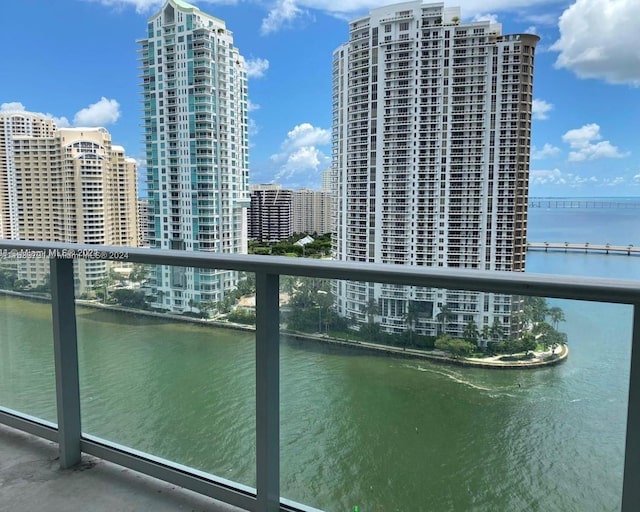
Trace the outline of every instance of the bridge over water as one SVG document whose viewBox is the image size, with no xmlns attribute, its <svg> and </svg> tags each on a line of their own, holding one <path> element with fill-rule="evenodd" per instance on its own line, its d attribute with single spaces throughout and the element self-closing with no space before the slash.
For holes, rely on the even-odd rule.
<svg viewBox="0 0 640 512">
<path fill-rule="evenodd" d="M 562 208 L 605 209 L 640 209 L 640 201 L 623 201 L 619 199 L 595 199 L 543 198 L 529 198 L 529 208 Z"/>
<path fill-rule="evenodd" d="M 629 255 L 640 255 L 640 247 L 635 247 L 631 244 L 627 245 L 597 244 L 586 243 L 550 242 L 527 242 L 527 250 L 544 250 L 545 252 L 552 251 L 579 251 L 587 253 L 590 252 L 598 252 L 607 254 L 614 253 L 621 253 Z"/>
</svg>

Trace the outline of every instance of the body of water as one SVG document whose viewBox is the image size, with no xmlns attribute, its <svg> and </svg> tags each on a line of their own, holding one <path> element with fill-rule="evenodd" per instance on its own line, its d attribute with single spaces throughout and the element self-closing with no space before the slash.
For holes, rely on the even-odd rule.
<svg viewBox="0 0 640 512">
<path fill-rule="evenodd" d="M 284 341 L 281 348 L 281 492 L 284 497 L 330 511 L 351 512 L 356 504 L 361 511 L 527 511 L 596 512 L 620 510 L 630 350 L 631 308 L 605 304 L 552 301 L 564 308 L 571 353 L 565 365 L 534 371 L 495 371 L 437 365 L 427 362 L 369 355 L 356 351 Z M 247 485 L 255 485 L 255 369 L 253 334 L 79 308 L 78 319 L 83 431 Z M 55 406 L 50 306 L 0 295 L 0 404 L 55 422 Z M 556 210 L 530 210 L 530 241 L 560 241 L 640 245 L 638 210 Z M 640 258 L 620 255 L 530 252 L 527 263 L 528 272 L 640 279 Z"/>
</svg>

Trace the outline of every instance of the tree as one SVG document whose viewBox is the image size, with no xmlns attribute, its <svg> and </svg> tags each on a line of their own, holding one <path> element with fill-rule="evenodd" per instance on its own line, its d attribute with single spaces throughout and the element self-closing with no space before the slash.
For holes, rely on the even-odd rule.
<svg viewBox="0 0 640 512">
<path fill-rule="evenodd" d="M 103 301 L 106 304 L 109 298 L 109 288 L 113 287 L 115 283 L 110 271 L 104 277 L 95 281 L 92 288 L 96 293 L 98 295 L 102 295 Z"/>
<path fill-rule="evenodd" d="M 478 330 L 477 325 L 473 319 L 467 323 L 463 332 L 463 338 L 464 340 L 472 343 L 477 346 L 480 335 L 480 333 Z"/>
<path fill-rule="evenodd" d="M 111 298 L 118 304 L 127 307 L 138 309 L 148 309 L 147 299 L 144 292 L 122 288 L 114 290 L 111 294 Z"/>
<path fill-rule="evenodd" d="M 527 296 L 524 300 L 523 311 L 524 319 L 529 323 L 533 323 L 544 322 L 548 309 L 545 298 L 539 297 Z"/>
<path fill-rule="evenodd" d="M 550 318 L 554 329 L 558 329 L 559 322 L 565 321 L 565 317 L 564 313 L 562 309 L 558 307 L 553 307 L 548 309 L 547 314 Z"/>
<path fill-rule="evenodd" d="M 256 287 L 255 273 L 249 272 L 245 272 L 242 276 L 238 282 L 237 289 L 239 296 L 251 295 L 255 293 Z"/>
<path fill-rule="evenodd" d="M 488 342 L 491 338 L 491 331 L 489 326 L 488 325 L 484 325 L 479 335 L 483 346 L 486 347 Z"/>
<path fill-rule="evenodd" d="M 413 335 L 415 328 L 415 323 L 418 317 L 418 314 L 416 306 L 414 302 L 408 299 L 406 306 L 404 317 L 404 320 L 407 326 L 409 339 L 409 345 L 413 345 Z M 403 348 L 407 348 L 404 345 Z"/>
<path fill-rule="evenodd" d="M 135 263 L 129 275 L 129 280 L 133 282 L 142 282 L 146 279 L 149 272 L 148 266 L 141 264 Z"/>
<path fill-rule="evenodd" d="M 204 301 L 200 303 L 199 308 L 202 313 L 208 318 L 209 317 L 211 312 L 216 310 L 216 303 L 212 301 Z"/>
<path fill-rule="evenodd" d="M 375 299 L 370 298 L 367 304 L 364 309 L 364 311 L 368 319 L 368 324 L 373 324 L 375 316 L 380 313 L 379 307 Z"/>
<path fill-rule="evenodd" d="M 448 325 L 450 320 L 456 317 L 456 316 L 452 311 L 450 307 L 446 303 L 440 307 L 440 312 L 436 315 L 436 319 L 439 323 L 441 328 L 440 333 L 441 335 L 445 334 Z"/>
<path fill-rule="evenodd" d="M 24 279 L 19 279 L 14 282 L 13 289 L 17 291 L 25 291 L 29 289 L 30 287 L 30 283 L 28 280 Z"/>
<path fill-rule="evenodd" d="M 297 283 L 297 277 L 289 275 L 280 275 L 280 284 L 281 290 L 289 295 L 292 295 L 296 287 Z"/>
<path fill-rule="evenodd" d="M 371 322 L 373 323 L 368 323 L 361 326 L 359 332 L 361 336 L 369 341 L 376 341 L 380 336 L 381 332 L 381 328 L 379 323 L 375 323 Z"/>
<path fill-rule="evenodd" d="M 15 283 L 18 278 L 17 268 L 7 265 L 0 269 L 0 288 L 5 289 L 14 289 Z"/>
<path fill-rule="evenodd" d="M 455 358 L 462 357 L 470 354 L 475 350 L 475 346 L 470 342 L 460 339 L 454 338 L 448 335 L 445 335 L 438 338 L 435 342 L 435 348 L 448 352 Z"/>
<path fill-rule="evenodd" d="M 504 334 L 503 326 L 498 318 L 494 318 L 494 321 L 490 329 L 490 334 L 492 339 L 498 341 L 499 341 L 503 338 Z"/>
<path fill-rule="evenodd" d="M 125 280 L 124 276 L 118 272 L 115 271 L 113 267 L 110 267 L 108 271 L 108 276 L 111 281 L 112 281 L 112 285 L 118 282 L 119 284 L 123 284 Z"/>
</svg>

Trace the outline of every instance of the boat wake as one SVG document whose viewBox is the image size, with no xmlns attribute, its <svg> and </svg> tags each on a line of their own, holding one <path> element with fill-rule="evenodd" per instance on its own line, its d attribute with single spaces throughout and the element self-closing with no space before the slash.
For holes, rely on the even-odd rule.
<svg viewBox="0 0 640 512">
<path fill-rule="evenodd" d="M 455 382 L 466 386 L 470 388 L 479 390 L 484 391 L 495 391 L 497 390 L 476 384 L 464 378 L 458 373 L 451 371 L 447 371 L 425 368 L 421 366 L 405 365 L 405 367 L 417 370 L 423 372 L 427 372 L 437 374 L 445 377 Z"/>
</svg>

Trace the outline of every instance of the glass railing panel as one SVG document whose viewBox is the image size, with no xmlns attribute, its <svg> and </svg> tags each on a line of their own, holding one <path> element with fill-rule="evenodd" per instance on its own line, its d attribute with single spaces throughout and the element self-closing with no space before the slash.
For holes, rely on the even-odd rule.
<svg viewBox="0 0 640 512">
<path fill-rule="evenodd" d="M 237 292 L 230 292 L 220 301 L 214 292 L 195 300 L 180 284 L 198 281 L 203 290 L 219 290 L 223 282 L 236 279 L 235 274 L 212 272 L 194 272 L 192 268 L 150 267 L 148 274 L 137 283 L 126 278 L 122 288 L 109 282 L 106 295 L 103 284 L 95 290 L 95 303 L 85 304 L 77 308 L 82 418 L 82 432 L 241 484 L 255 487 L 255 333 L 251 326 L 243 327 L 239 321 L 252 315 L 251 298 L 254 279 L 252 274 L 241 277 Z M 124 297 L 132 300 L 137 297 L 145 303 L 145 311 L 122 308 Z M 177 285 L 174 289 L 160 287 L 159 283 L 168 278 Z M 131 294 L 117 291 L 130 290 Z"/>
<path fill-rule="evenodd" d="M 365 299 L 378 296 L 380 289 L 366 284 L 282 278 L 282 284 L 289 287 L 289 303 L 282 309 L 281 368 L 281 493 L 284 498 L 325 510 L 425 510 L 426 503 L 430 510 L 544 510 L 591 511 L 620 509 L 627 402 L 632 309 L 628 306 L 547 299 L 541 302 L 547 310 L 539 320 L 518 319 L 524 327 L 486 323 L 481 312 L 475 327 L 463 319 L 475 308 L 464 301 L 465 292 L 447 291 L 430 292 L 414 287 L 385 287 L 386 301 Z M 531 365 L 537 362 L 549 363 L 539 368 L 496 368 L 500 365 Z M 570 352 L 562 363 L 563 345 L 565 334 Z M 468 359 L 494 367 L 464 366 Z M 513 310 L 512 302 L 497 301 L 499 308 Z M 396 325 L 397 335 L 387 334 Z"/>
<path fill-rule="evenodd" d="M 52 318 L 49 282 L 49 258 L 40 258 L 24 252 L 1 250 L 0 255 L 0 405 L 24 414 L 52 422 L 57 422 L 56 409 Z"/>
</svg>

